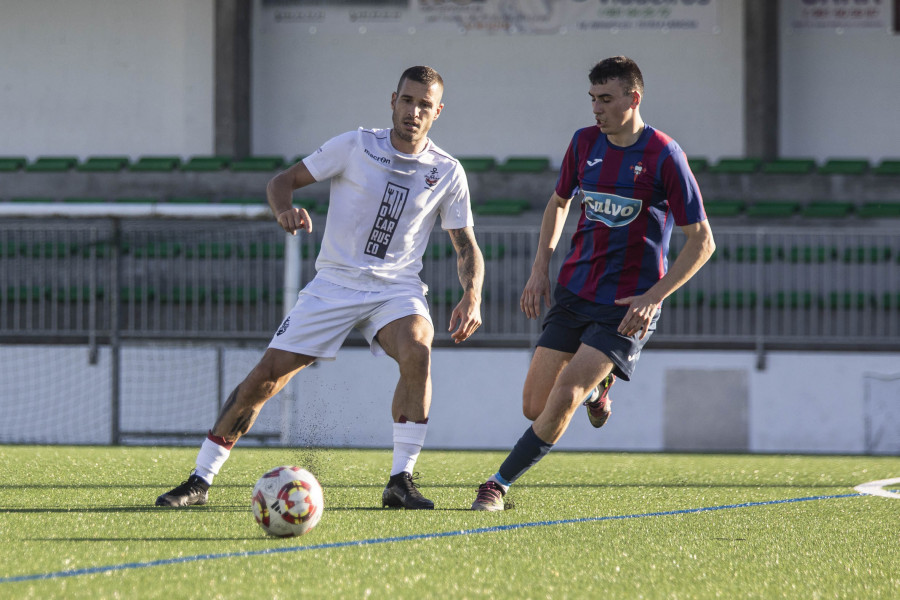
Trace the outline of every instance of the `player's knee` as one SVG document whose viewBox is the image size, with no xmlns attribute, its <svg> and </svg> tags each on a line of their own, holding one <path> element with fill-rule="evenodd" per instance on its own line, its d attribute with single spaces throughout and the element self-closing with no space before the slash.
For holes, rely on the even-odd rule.
<svg viewBox="0 0 900 600">
<path fill-rule="evenodd" d="M 419 342 L 414 342 L 407 345 L 398 358 L 398 363 L 402 372 L 406 375 L 417 375 L 422 376 L 426 375 L 430 372 L 431 360 L 431 350 L 430 346 Z"/>
<path fill-rule="evenodd" d="M 529 394 L 527 391 L 523 393 L 523 414 L 528 420 L 533 421 L 541 414 L 543 407 L 543 402 L 540 402 L 538 398 L 535 398 L 533 394 Z"/>
</svg>

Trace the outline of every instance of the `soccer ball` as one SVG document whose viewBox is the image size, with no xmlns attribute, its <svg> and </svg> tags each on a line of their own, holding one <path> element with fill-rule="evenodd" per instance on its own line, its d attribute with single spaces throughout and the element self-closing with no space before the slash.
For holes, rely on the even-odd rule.
<svg viewBox="0 0 900 600">
<path fill-rule="evenodd" d="M 267 472 L 259 479 L 254 487 L 251 502 L 252 511 L 255 519 L 265 532 L 273 536 L 284 537 L 300 536 L 314 528 L 321 518 L 324 508 L 323 491 L 317 479 L 305 469 L 295 466 L 280 466 Z"/>
</svg>

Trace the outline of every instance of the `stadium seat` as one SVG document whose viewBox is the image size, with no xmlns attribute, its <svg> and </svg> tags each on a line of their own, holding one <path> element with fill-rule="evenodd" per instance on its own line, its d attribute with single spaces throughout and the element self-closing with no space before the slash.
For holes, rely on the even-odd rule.
<svg viewBox="0 0 900 600">
<path fill-rule="evenodd" d="M 846 248 L 843 252 L 842 258 L 845 263 L 867 264 L 865 263 L 873 264 L 881 262 L 889 262 L 892 254 L 890 247 L 861 246 L 853 248 Z"/>
<path fill-rule="evenodd" d="M 181 164 L 181 158 L 177 156 L 142 156 L 134 163 L 129 166 L 129 171 L 140 172 L 171 172 L 178 168 Z"/>
<path fill-rule="evenodd" d="M 55 202 L 54 198 L 41 196 L 40 197 L 32 196 L 19 196 L 11 198 L 10 197 L 10 201 L 16 203 L 36 203 L 40 204 L 51 203 Z"/>
<path fill-rule="evenodd" d="M 775 293 L 774 298 L 767 297 L 763 300 L 767 308 L 777 308 L 782 309 L 786 308 L 795 309 L 808 309 L 812 307 L 813 303 L 813 293 L 806 291 L 780 291 Z"/>
<path fill-rule="evenodd" d="M 267 200 L 262 197 L 226 197 L 219 200 L 223 204 L 257 205 L 267 205 Z M 295 206 L 297 206 L 295 201 Z"/>
<path fill-rule="evenodd" d="M 785 201 L 756 201 L 750 204 L 746 210 L 746 216 L 754 218 L 790 218 L 799 210 L 799 202 L 783 200 Z"/>
<path fill-rule="evenodd" d="M 236 172 L 274 171 L 283 167 L 285 163 L 283 157 L 279 156 L 253 156 L 231 162 L 229 166 L 230 170 Z"/>
<path fill-rule="evenodd" d="M 757 300 L 757 293 L 754 291 L 735 290 L 737 291 L 725 291 L 719 294 L 711 296 L 709 303 L 711 307 L 716 308 L 720 307 L 725 309 L 732 308 L 752 308 L 756 306 Z"/>
<path fill-rule="evenodd" d="M 56 156 L 54 157 L 48 156 L 38 158 L 33 162 L 25 166 L 25 170 L 29 172 L 66 172 L 78 165 L 78 158 L 73 156 Z"/>
<path fill-rule="evenodd" d="M 708 159 L 701 157 L 687 157 L 688 164 L 691 170 L 694 174 L 705 172 L 709 167 L 709 163 Z"/>
<path fill-rule="evenodd" d="M 838 251 L 836 248 L 819 246 L 815 247 L 801 247 L 793 246 L 789 253 L 789 260 L 793 263 L 818 263 L 820 264 L 836 260 L 838 256 Z"/>
<path fill-rule="evenodd" d="M 670 307 L 674 308 L 678 307 L 689 308 L 693 306 L 701 306 L 704 304 L 705 296 L 704 292 L 701 290 L 694 291 L 681 288 L 664 300 L 664 307 Z"/>
<path fill-rule="evenodd" d="M 804 218 L 844 218 L 849 216 L 853 211 L 854 205 L 850 202 L 818 201 L 814 201 L 807 204 L 801 208 L 800 213 Z"/>
<path fill-rule="evenodd" d="M 439 243 L 434 243 L 429 246 L 426 252 L 426 256 L 435 259 L 447 258 L 453 255 L 454 251 L 452 244 L 447 243 L 443 244 Z"/>
<path fill-rule="evenodd" d="M 485 244 L 482 248 L 483 258 L 486 260 L 500 260 L 505 256 L 506 248 L 504 244 Z"/>
<path fill-rule="evenodd" d="M 0 157 L 0 172 L 13 172 L 18 171 L 25 167 L 28 161 L 26 157 Z"/>
<path fill-rule="evenodd" d="M 153 197 L 118 197 L 114 199 L 114 203 L 129 204 L 153 204 L 157 203 L 160 199 Z"/>
<path fill-rule="evenodd" d="M 550 163 L 548 158 L 544 157 L 509 157 L 506 161 L 501 164 L 496 165 L 495 170 L 499 172 L 510 173 L 542 173 L 549 169 Z"/>
<path fill-rule="evenodd" d="M 704 200 L 704 207 L 708 217 L 735 217 L 740 215 L 744 212 L 745 206 L 744 202 L 740 200 L 722 199 L 716 199 L 712 200 Z"/>
<path fill-rule="evenodd" d="M 106 203 L 107 199 L 102 197 L 92 196 L 79 196 L 75 197 L 65 197 L 61 200 L 65 203 L 80 204 L 85 204 Z"/>
<path fill-rule="evenodd" d="M 495 159 L 491 157 L 482 157 L 473 156 L 469 157 L 460 157 L 458 160 L 467 173 L 484 172 L 492 170 L 496 165 Z"/>
<path fill-rule="evenodd" d="M 156 289 L 151 286 L 146 287 L 142 286 L 124 286 L 119 289 L 119 300 L 123 302 L 129 302 L 150 301 L 156 298 L 157 294 Z"/>
<path fill-rule="evenodd" d="M 34 285 L 30 286 L 22 285 L 10 285 L 6 287 L 6 299 L 10 301 L 29 302 L 34 302 L 44 300 L 49 300 L 52 296 L 52 290 L 50 286 L 44 286 Z"/>
<path fill-rule="evenodd" d="M 181 204 L 208 204 L 212 202 L 211 198 L 203 196 L 173 196 L 168 198 L 168 203 Z"/>
<path fill-rule="evenodd" d="M 161 302 L 181 303 L 185 303 L 204 302 L 210 294 L 205 287 L 195 287 L 191 286 L 183 287 L 177 286 L 166 292 L 161 292 L 158 296 Z"/>
<path fill-rule="evenodd" d="M 133 256 L 137 258 L 167 258 L 179 256 L 183 253 L 184 247 L 182 243 L 176 242 L 149 242 L 146 244 L 135 246 L 132 250 Z"/>
<path fill-rule="evenodd" d="M 101 299 L 104 295 L 104 290 L 101 286 L 94 289 L 93 294 L 90 286 L 84 285 L 80 286 L 72 285 L 71 286 L 59 288 L 52 292 L 54 298 L 60 302 L 89 302 L 92 298 Z"/>
<path fill-rule="evenodd" d="M 814 159 L 806 158 L 782 158 L 765 162 L 762 167 L 762 172 L 766 174 L 789 175 L 805 175 L 813 172 L 816 167 L 816 163 Z"/>
<path fill-rule="evenodd" d="M 498 198 L 496 199 L 490 199 L 476 204 L 472 207 L 475 214 L 482 215 L 509 215 L 511 216 L 518 215 L 530 208 L 530 201 L 518 198 Z"/>
<path fill-rule="evenodd" d="M 761 160 L 757 158 L 722 158 L 716 164 L 709 167 L 707 172 L 718 174 L 748 174 L 757 172 L 761 164 Z"/>
<path fill-rule="evenodd" d="M 218 171 L 225 169 L 230 163 L 230 157 L 220 156 L 195 156 L 190 158 L 187 162 L 181 165 L 181 171 L 198 172 Z"/>
<path fill-rule="evenodd" d="M 285 245 L 282 243 L 273 244 L 252 242 L 249 246 L 248 251 L 248 258 L 255 258 L 260 257 L 265 258 L 283 258 L 285 251 Z"/>
<path fill-rule="evenodd" d="M 82 163 L 76 166 L 76 170 L 86 172 L 117 172 L 122 170 L 130 165 L 130 159 L 126 156 L 111 156 L 109 157 L 90 157 Z"/>
<path fill-rule="evenodd" d="M 868 171 L 870 165 L 868 159 L 828 159 L 824 164 L 819 167 L 818 172 L 825 175 L 861 175 Z"/>
<path fill-rule="evenodd" d="M 900 176 L 900 159 L 885 159 L 876 167 L 871 171 L 875 174 L 879 175 Z"/>
<path fill-rule="evenodd" d="M 864 202 L 857 210 L 857 217 L 865 219 L 900 218 L 900 202 L 877 202 Z"/>
</svg>

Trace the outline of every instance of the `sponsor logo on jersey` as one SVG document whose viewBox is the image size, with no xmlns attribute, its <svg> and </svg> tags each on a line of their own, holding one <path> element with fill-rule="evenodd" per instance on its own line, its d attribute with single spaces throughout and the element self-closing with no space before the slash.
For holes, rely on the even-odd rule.
<svg viewBox="0 0 900 600">
<path fill-rule="evenodd" d="M 288 328 L 290 324 L 290 317 L 287 317 L 281 325 L 276 334 L 276 336 L 279 336 L 285 333 Z"/>
<path fill-rule="evenodd" d="M 619 227 L 627 225 L 633 221 L 639 214 L 642 206 L 641 200 L 605 193 L 588 191 L 584 191 L 585 216 L 590 220 L 602 222 L 610 227 Z"/>
<path fill-rule="evenodd" d="M 602 163 L 603 159 L 601 158 L 596 158 L 598 159 L 587 160 L 586 162 L 589 167 L 592 167 L 600 163 Z"/>
<path fill-rule="evenodd" d="M 380 156 L 375 155 L 368 151 L 368 149 L 364 148 L 364 153 L 369 157 L 379 163 L 387 165 L 391 164 L 391 159 L 386 157 Z"/>
<path fill-rule="evenodd" d="M 384 259 L 390 243 L 396 232 L 398 222 L 407 201 L 410 189 L 388 182 L 374 223 L 365 247 L 365 254 L 379 258 Z"/>
<path fill-rule="evenodd" d="M 437 171 L 437 167 L 433 167 L 430 172 L 425 175 L 425 181 L 427 188 L 431 189 L 439 181 L 440 177 Z"/>
</svg>

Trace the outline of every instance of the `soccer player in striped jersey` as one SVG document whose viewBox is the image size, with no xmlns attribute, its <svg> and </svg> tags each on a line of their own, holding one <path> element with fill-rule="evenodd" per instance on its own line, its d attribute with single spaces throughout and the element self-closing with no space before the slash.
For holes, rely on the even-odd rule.
<svg viewBox="0 0 900 600">
<path fill-rule="evenodd" d="M 511 507 L 503 499 L 510 485 L 547 454 L 563 434 L 580 404 L 587 404 L 589 421 L 597 428 L 610 416 L 608 390 L 617 377 L 629 381 L 642 348 L 655 328 L 663 300 L 690 279 L 712 255 L 715 246 L 698 186 L 680 146 L 668 135 L 644 123 L 639 111 L 644 91 L 642 73 L 633 60 L 621 56 L 604 59 L 590 70 L 590 97 L 596 124 L 576 131 L 564 157 L 556 187 L 544 212 L 536 257 L 519 305 L 529 319 L 539 318 L 542 302 L 549 310 L 527 374 L 523 392 L 523 413 L 532 422 L 496 473 L 480 486 L 472 510 L 496 511 Z M 580 197 L 581 215 L 567 255 L 559 273 L 551 302 L 549 263 L 560 237 L 573 198 Z M 671 266 L 666 263 L 673 225 L 679 225 L 687 240 Z"/>
</svg>

